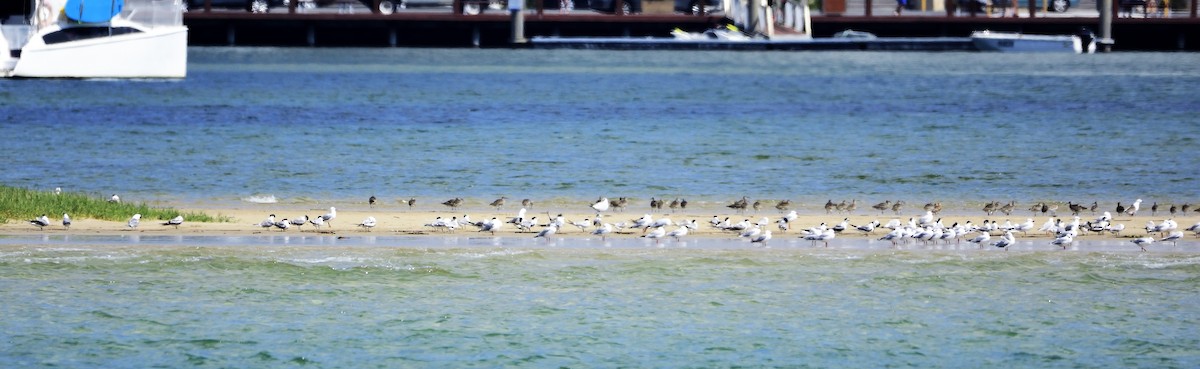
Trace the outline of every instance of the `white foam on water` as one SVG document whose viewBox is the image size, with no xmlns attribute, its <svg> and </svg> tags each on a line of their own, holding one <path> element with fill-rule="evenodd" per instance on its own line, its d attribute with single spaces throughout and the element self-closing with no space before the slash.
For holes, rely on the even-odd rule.
<svg viewBox="0 0 1200 369">
<path fill-rule="evenodd" d="M 246 202 L 263 204 L 276 203 L 278 202 L 277 198 L 273 195 L 267 194 L 269 195 L 254 195 L 242 198 L 241 200 Z"/>
</svg>

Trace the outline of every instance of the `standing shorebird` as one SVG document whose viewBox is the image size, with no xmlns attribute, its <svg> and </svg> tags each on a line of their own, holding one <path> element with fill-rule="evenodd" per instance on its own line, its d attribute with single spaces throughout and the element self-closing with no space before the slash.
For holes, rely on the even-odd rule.
<svg viewBox="0 0 1200 369">
<path fill-rule="evenodd" d="M 1153 237 L 1144 237 L 1131 240 L 1131 242 L 1139 246 L 1142 251 L 1147 251 L 1146 247 L 1153 243 L 1155 241 Z"/>
<path fill-rule="evenodd" d="M 550 236 L 554 235 L 558 231 L 558 226 L 552 223 L 546 227 L 533 237 L 536 238 L 544 238 L 548 240 Z"/>
<path fill-rule="evenodd" d="M 776 203 L 775 207 L 776 209 L 781 211 L 781 212 L 789 210 L 791 202 L 790 199 L 784 199 Z"/>
<path fill-rule="evenodd" d="M 358 224 L 357 226 L 365 228 L 369 233 L 373 227 L 374 228 L 377 224 L 376 218 L 372 216 L 368 216 L 368 217 Z"/>
<path fill-rule="evenodd" d="M 496 208 L 497 210 L 501 209 L 504 205 L 507 198 L 508 197 L 503 197 L 503 196 L 499 198 L 490 203 L 489 205 Z"/>
<path fill-rule="evenodd" d="M 70 227 L 72 223 L 70 216 L 66 213 L 64 213 L 62 219 L 62 224 L 64 227 L 64 229 L 69 230 Z"/>
<path fill-rule="evenodd" d="M 498 220 L 498 219 L 494 217 L 485 222 L 479 231 L 482 232 L 489 232 L 493 235 L 501 228 L 504 223 Z"/>
<path fill-rule="evenodd" d="M 1068 247 L 1073 241 L 1074 237 L 1072 233 L 1067 233 L 1063 235 L 1056 238 L 1051 244 L 1059 246 L 1064 250 L 1068 248 Z"/>
<path fill-rule="evenodd" d="M 184 221 L 184 217 L 181 215 L 179 215 L 161 224 L 164 226 L 174 226 L 177 230 Z"/>
<path fill-rule="evenodd" d="M 301 217 L 295 218 L 290 220 L 291 225 L 292 225 L 296 226 L 299 231 L 301 227 L 309 222 L 309 218 L 306 214 Z"/>
<path fill-rule="evenodd" d="M 522 207 L 532 209 L 533 207 L 533 201 L 529 200 L 531 199 L 526 198 L 521 201 Z"/>
<path fill-rule="evenodd" d="M 743 196 L 742 198 L 726 206 L 732 209 L 739 213 L 743 213 L 749 205 L 747 196 Z"/>
<path fill-rule="evenodd" d="M 881 213 L 882 214 L 891 207 L 891 202 L 890 200 L 886 200 L 885 202 L 875 204 L 871 207 L 873 208 L 880 211 Z"/>
<path fill-rule="evenodd" d="M 992 244 L 993 246 L 1004 249 L 1006 252 L 1010 246 L 1015 243 L 1015 237 L 1011 231 L 1006 231 L 1004 235 L 1002 236 L 1000 240 Z"/>
<path fill-rule="evenodd" d="M 680 241 L 682 237 L 686 236 L 689 232 L 689 228 L 686 226 L 680 226 L 679 228 L 668 233 L 666 236 L 674 238 L 676 241 Z"/>
<path fill-rule="evenodd" d="M 587 227 L 591 226 L 593 222 L 589 219 L 585 219 L 581 221 L 578 221 L 570 222 L 571 225 L 578 227 L 581 231 L 582 232 L 586 232 Z"/>
<path fill-rule="evenodd" d="M 598 235 L 602 237 L 603 242 L 608 234 L 612 233 L 613 229 L 612 225 L 608 223 L 604 223 L 603 225 L 595 229 L 592 233 L 592 235 Z"/>
<path fill-rule="evenodd" d="M 1172 242 L 1173 246 L 1177 246 L 1177 241 L 1185 236 L 1183 231 L 1176 230 L 1169 233 L 1170 234 L 1158 241 L 1161 242 Z"/>
<path fill-rule="evenodd" d="M 30 224 L 39 227 L 39 230 L 44 230 L 44 227 L 49 225 L 50 223 L 48 219 L 47 215 L 43 214 L 42 216 L 29 221 Z"/>
<path fill-rule="evenodd" d="M 981 250 L 990 239 L 990 234 L 985 231 L 981 231 L 978 236 L 967 241 L 969 242 L 977 244 Z"/>
<path fill-rule="evenodd" d="M 751 244 L 758 243 L 764 245 L 772 238 L 771 230 L 767 230 L 751 239 Z"/>
<path fill-rule="evenodd" d="M 271 214 L 257 225 L 261 227 L 262 228 L 269 228 L 274 226 L 276 216 L 275 214 Z"/>
<path fill-rule="evenodd" d="M 140 214 L 135 214 L 127 223 L 127 227 L 131 229 L 136 229 L 140 223 L 140 219 L 142 215 L 139 213 Z"/>
<path fill-rule="evenodd" d="M 1140 199 L 1136 199 L 1134 203 L 1127 209 L 1126 214 L 1130 215 L 1131 216 L 1135 216 L 1139 209 L 1142 201 L 1142 199 L 1138 198 Z"/>
<path fill-rule="evenodd" d="M 325 214 L 320 217 L 324 223 L 329 225 L 329 228 L 332 228 L 332 224 L 331 222 L 335 219 L 337 215 L 335 207 L 329 207 L 329 213 Z"/>
<path fill-rule="evenodd" d="M 609 199 L 605 197 L 601 197 L 594 203 L 590 205 L 595 211 L 599 212 L 603 212 L 609 209 L 611 205 Z"/>
<path fill-rule="evenodd" d="M 647 238 L 654 239 L 656 244 L 660 243 L 662 237 L 666 236 L 666 230 L 662 227 L 656 227 L 655 229 L 644 235 L 641 237 Z"/>
<path fill-rule="evenodd" d="M 369 206 L 369 207 L 373 207 L 375 204 L 377 200 L 376 196 L 372 196 L 374 195 L 370 196 L 368 200 Z"/>
</svg>

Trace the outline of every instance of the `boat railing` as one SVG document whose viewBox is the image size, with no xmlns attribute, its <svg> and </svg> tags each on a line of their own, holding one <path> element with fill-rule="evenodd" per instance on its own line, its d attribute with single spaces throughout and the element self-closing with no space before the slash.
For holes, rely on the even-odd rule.
<svg viewBox="0 0 1200 369">
<path fill-rule="evenodd" d="M 182 0 L 125 0 L 125 7 L 120 16 L 129 21 L 141 24 L 149 28 L 173 26 L 179 26 L 183 25 L 183 14 L 185 7 Z"/>
<path fill-rule="evenodd" d="M 768 37 L 776 36 L 777 31 L 784 31 L 778 33 L 799 34 L 811 34 L 811 15 L 806 1 L 800 0 L 785 0 L 768 2 L 764 0 L 724 0 L 724 10 L 733 23 L 748 32 L 764 35 Z"/>
</svg>

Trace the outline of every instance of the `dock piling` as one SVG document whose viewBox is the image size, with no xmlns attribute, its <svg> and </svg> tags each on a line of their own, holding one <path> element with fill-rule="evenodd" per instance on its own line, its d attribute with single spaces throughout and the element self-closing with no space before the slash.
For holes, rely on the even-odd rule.
<svg viewBox="0 0 1200 369">
<path fill-rule="evenodd" d="M 524 35 L 524 26 L 523 1 L 508 1 L 508 6 L 511 16 L 511 29 L 510 44 L 522 44 L 526 42 Z"/>
</svg>

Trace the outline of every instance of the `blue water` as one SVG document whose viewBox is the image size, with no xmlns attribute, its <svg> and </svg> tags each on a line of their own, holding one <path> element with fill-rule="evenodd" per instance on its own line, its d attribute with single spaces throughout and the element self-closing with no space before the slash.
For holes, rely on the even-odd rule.
<svg viewBox="0 0 1200 369">
<path fill-rule="evenodd" d="M 575 249 L 441 246 L 437 238 L 423 238 L 405 246 L 297 246 L 233 243 L 223 246 L 119 246 L 109 245 L 0 247 L 0 292 L 4 297 L 0 355 L 7 367 L 294 367 L 304 365 L 326 368 L 403 367 L 987 367 L 1072 368 L 1112 367 L 1193 368 L 1200 364 L 1199 300 L 1194 292 L 1200 270 L 1196 254 L 850 251 L 771 249 Z"/>
<path fill-rule="evenodd" d="M 416 197 L 428 206 L 457 195 L 478 205 L 499 196 L 575 204 L 601 196 L 663 197 L 722 203 L 744 195 L 822 205 L 826 199 L 944 201 L 951 211 L 974 211 L 984 200 L 1093 202 L 1200 203 L 1197 138 L 1200 119 L 1200 54 L 1019 55 L 971 53 L 865 53 L 633 52 L 502 50 L 195 48 L 189 51 L 189 78 L 179 81 L 75 80 L 0 80 L 0 184 L 48 190 L 56 188 L 187 207 L 242 204 L 252 195 L 275 195 L 282 203 L 340 205 L 375 195 L 387 200 Z M 643 239 L 560 238 L 547 242 L 526 237 L 307 235 L 201 236 L 148 234 L 84 235 L 53 232 L 0 237 L 0 364 L 4 368 L 297 367 L 341 368 L 554 367 L 855 367 L 1200 368 L 1200 300 L 1195 293 L 1200 267 L 1194 239 L 1138 253 L 1127 239 L 1107 238 L 1064 252 L 1043 240 L 1024 240 L 1010 251 L 953 246 L 918 247 L 854 240 L 829 249 L 781 235 L 765 248 L 711 237 L 656 245 Z"/>
<path fill-rule="evenodd" d="M 273 194 L 282 201 L 335 203 L 366 198 L 464 198 L 488 201 L 500 196 L 556 201 L 617 197 L 685 197 L 722 202 L 741 195 L 812 202 L 851 197 L 872 203 L 884 200 L 974 202 L 1009 199 L 1020 201 L 1197 201 L 1200 194 L 1196 132 L 1200 128 L 1199 55 L 1178 53 L 1083 55 L 1021 55 L 974 53 L 891 53 L 617 52 L 554 50 L 327 49 L 192 48 L 187 79 L 180 81 L 0 80 L 3 159 L 0 183 L 47 190 L 54 187 L 144 201 L 228 203 L 256 194 Z"/>
</svg>

